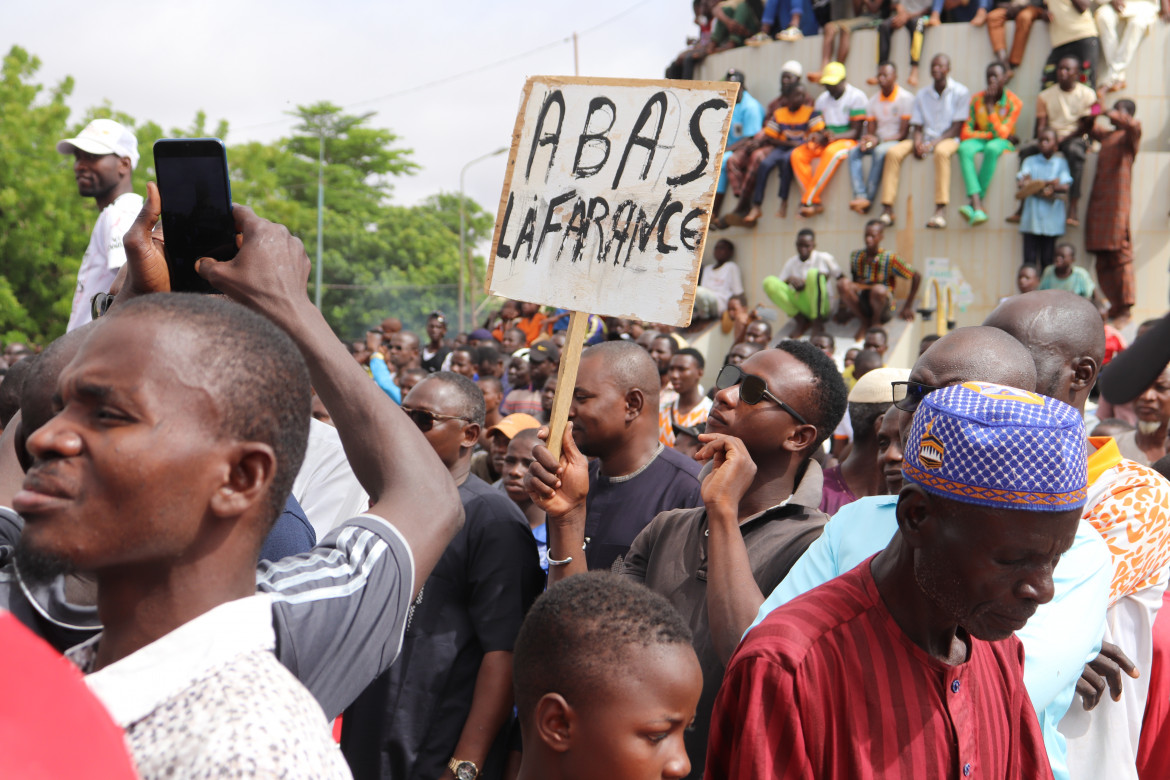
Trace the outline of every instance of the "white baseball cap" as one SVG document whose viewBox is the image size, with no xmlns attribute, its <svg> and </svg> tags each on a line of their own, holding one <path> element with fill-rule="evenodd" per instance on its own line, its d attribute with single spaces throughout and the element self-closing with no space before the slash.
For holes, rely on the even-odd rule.
<svg viewBox="0 0 1170 780">
<path fill-rule="evenodd" d="M 791 74 L 799 78 L 803 76 L 803 69 L 800 63 L 795 60 L 789 60 L 782 65 L 781 70 L 781 74 L 786 73 Z"/>
<path fill-rule="evenodd" d="M 58 152 L 64 154 L 72 154 L 76 150 L 98 155 L 113 154 L 130 159 L 132 169 L 136 166 L 139 159 L 138 143 L 134 134 L 122 124 L 110 119 L 96 119 L 91 122 L 74 138 L 59 141 L 56 147 Z"/>
</svg>

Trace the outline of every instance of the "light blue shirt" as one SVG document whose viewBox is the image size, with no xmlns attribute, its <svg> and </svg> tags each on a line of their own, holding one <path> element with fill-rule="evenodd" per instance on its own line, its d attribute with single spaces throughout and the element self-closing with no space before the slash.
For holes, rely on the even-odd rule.
<svg viewBox="0 0 1170 780">
<path fill-rule="evenodd" d="M 726 146 L 729 147 L 743 138 L 753 136 L 762 129 L 764 121 L 764 109 L 760 102 L 749 93 L 741 86 L 744 95 L 735 106 L 733 110 L 732 121 Z"/>
<path fill-rule="evenodd" d="M 957 121 L 967 121 L 970 101 L 970 93 L 968 88 L 948 77 L 947 84 L 941 94 L 936 91 L 933 82 L 928 84 L 916 94 L 910 124 L 922 127 L 923 139 L 928 142 L 935 141 L 939 138 Z"/>
<path fill-rule="evenodd" d="M 401 404 L 401 391 L 394 381 L 392 376 L 384 359 L 372 357 L 369 361 L 369 365 L 373 379 L 378 386 L 396 403 Z"/>
<path fill-rule="evenodd" d="M 1066 228 L 1066 204 L 1062 198 L 1047 199 L 1034 195 L 1025 199 L 1020 222 L 1020 232 L 1046 236 L 1062 236 Z M 1018 180 L 1022 180 L 1025 175 L 1030 176 L 1032 180 L 1057 181 L 1061 184 L 1067 186 L 1073 182 L 1066 160 L 1062 157 L 1057 155 L 1047 159 L 1041 154 L 1035 154 L 1024 160 L 1017 175 Z"/>
<path fill-rule="evenodd" d="M 1072 547 L 1064 554 L 1054 572 L 1054 599 L 1040 606 L 1024 628 L 1016 632 L 1025 649 L 1024 682 L 1038 716 L 1055 780 L 1068 780 L 1065 739 L 1056 728 L 1072 702 L 1083 667 L 1099 653 L 1105 625 L 1105 617 L 1113 568 L 1107 544 L 1085 519 L 1080 520 Z M 779 586 L 767 597 L 751 627 L 760 623 L 773 609 L 853 568 L 888 545 L 897 530 L 896 496 L 866 497 L 841 508 L 824 527 L 821 536 L 813 542 Z"/>
</svg>

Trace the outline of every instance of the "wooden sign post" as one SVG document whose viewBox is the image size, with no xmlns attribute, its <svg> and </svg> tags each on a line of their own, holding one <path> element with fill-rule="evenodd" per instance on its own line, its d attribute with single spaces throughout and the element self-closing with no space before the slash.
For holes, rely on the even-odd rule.
<svg viewBox="0 0 1170 780">
<path fill-rule="evenodd" d="M 538 76 L 527 80 L 516 122 L 486 280 L 487 293 L 571 310 L 550 425 L 549 448 L 557 457 L 573 391 L 589 313 L 684 326 L 689 324 L 714 194 L 739 86 L 733 82 L 653 81 Z"/>
</svg>

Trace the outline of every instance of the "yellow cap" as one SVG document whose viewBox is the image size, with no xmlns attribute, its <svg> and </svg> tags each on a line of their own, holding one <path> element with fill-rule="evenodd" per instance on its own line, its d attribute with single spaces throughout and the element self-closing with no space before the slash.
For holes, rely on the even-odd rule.
<svg viewBox="0 0 1170 780">
<path fill-rule="evenodd" d="M 844 65 L 839 62 L 830 62 L 825 66 L 819 79 L 819 83 L 826 86 L 831 86 L 837 84 L 846 79 L 846 70 Z"/>
</svg>

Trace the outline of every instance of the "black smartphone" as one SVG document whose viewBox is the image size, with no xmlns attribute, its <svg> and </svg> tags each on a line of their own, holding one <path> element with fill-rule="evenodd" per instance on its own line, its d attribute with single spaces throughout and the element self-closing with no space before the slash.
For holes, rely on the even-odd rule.
<svg viewBox="0 0 1170 780">
<path fill-rule="evenodd" d="M 220 261 L 229 260 L 237 253 L 235 228 L 225 146 L 221 140 L 214 138 L 194 139 L 159 139 L 154 145 L 155 168 L 162 207 L 161 215 L 172 291 L 217 292 L 195 270 L 195 261 L 202 257 L 210 257 Z"/>
</svg>

